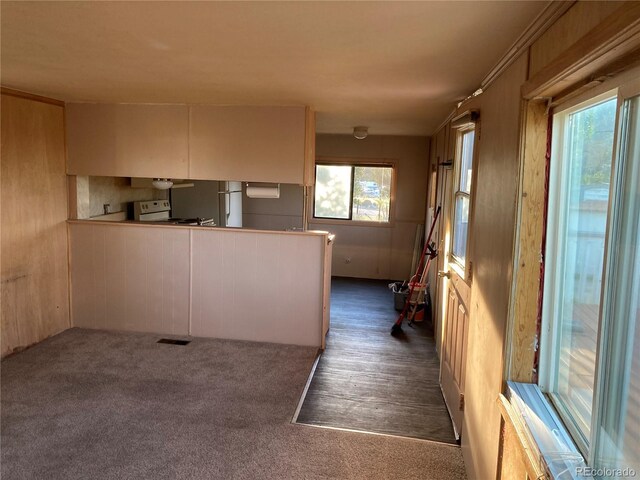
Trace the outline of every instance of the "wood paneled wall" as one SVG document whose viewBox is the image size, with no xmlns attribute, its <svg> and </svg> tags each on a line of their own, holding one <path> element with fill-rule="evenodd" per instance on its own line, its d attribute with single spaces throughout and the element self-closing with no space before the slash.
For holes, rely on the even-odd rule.
<svg viewBox="0 0 640 480">
<path fill-rule="evenodd" d="M 513 379 L 531 380 L 535 344 L 543 193 L 539 190 L 544 183 L 544 153 L 546 142 L 546 106 L 523 102 L 523 89 L 534 75 L 543 75 L 558 57 L 566 55 L 584 36 L 621 6 L 619 2 L 592 2 L 578 1 L 480 95 L 464 103 L 460 110 L 475 108 L 480 110 L 479 152 L 477 162 L 478 175 L 471 249 L 474 254 L 474 275 L 472 287 L 462 447 L 469 478 L 515 478 L 512 468 L 519 448 L 517 436 L 507 429 L 502 434 L 500 409 L 496 400 L 502 391 L 505 367 Z M 439 139 L 446 134 L 446 126 L 434 136 Z M 525 124 L 529 127 L 539 124 L 542 128 L 524 130 Z M 515 287 L 512 282 L 514 266 L 516 270 Z M 499 463 L 501 453 L 506 457 Z M 437 140 L 438 153 L 442 148 Z"/>
<path fill-rule="evenodd" d="M 191 334 L 197 336 L 316 346 L 321 346 L 322 324 L 323 278 L 325 237 L 297 234 L 192 229 L 192 311 Z"/>
<path fill-rule="evenodd" d="M 323 278 L 326 235 L 305 233 L 263 232 L 234 229 L 200 228 L 73 222 L 69 226 L 71 248 L 72 300 L 73 325 L 78 327 L 134 331 L 316 346 L 320 347 L 323 321 Z"/>
<path fill-rule="evenodd" d="M 336 234 L 333 255 L 332 271 L 335 276 L 380 279 L 409 279 L 417 226 L 424 222 L 426 201 L 429 147 L 430 138 L 426 137 L 394 136 L 370 136 L 363 140 L 357 140 L 351 135 L 323 135 L 317 135 L 316 151 L 318 157 L 331 158 L 352 158 L 383 162 L 392 160 L 396 164 L 395 203 L 392 223 L 388 226 L 353 225 L 344 221 L 317 221 L 310 217 L 309 228 L 330 231 Z"/>
<path fill-rule="evenodd" d="M 548 65 L 559 56 L 570 46 L 576 42 L 584 35 L 599 24 L 602 20 L 622 6 L 626 2 L 609 0 L 603 1 L 577 2 L 567 13 L 561 17 L 532 45 L 530 50 L 529 73 L 530 78 Z"/>
<path fill-rule="evenodd" d="M 65 172 L 64 106 L 11 95 L 3 92 L 1 102 L 1 304 L 1 348 L 2 356 L 36 343 L 69 327 L 68 245 L 67 240 L 67 186 Z"/>
<path fill-rule="evenodd" d="M 158 227 L 112 226 L 73 223 L 69 225 L 71 248 L 72 307 L 73 326 L 78 327 L 185 335 L 189 334 L 190 262 L 190 245 L 189 230 Z"/>
<path fill-rule="evenodd" d="M 470 478 L 496 478 L 501 415 L 495 401 L 502 389 L 502 370 L 512 273 L 512 258 L 515 224 L 519 166 L 521 113 L 520 86 L 526 80 L 527 56 L 523 54 L 480 96 L 463 106 L 462 110 L 477 108 L 480 112 L 480 132 L 478 138 L 477 176 L 473 225 L 470 241 L 470 249 L 473 253 L 474 269 L 471 291 L 465 389 L 465 408 L 462 438 L 462 450 Z"/>
</svg>

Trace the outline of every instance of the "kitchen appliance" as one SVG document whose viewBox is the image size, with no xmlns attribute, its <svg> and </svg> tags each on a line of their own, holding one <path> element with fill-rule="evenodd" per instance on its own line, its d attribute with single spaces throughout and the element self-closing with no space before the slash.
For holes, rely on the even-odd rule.
<svg viewBox="0 0 640 480">
<path fill-rule="evenodd" d="M 164 223 L 178 225 L 207 226 L 215 226 L 214 218 L 172 218 L 170 214 L 171 212 L 171 206 L 169 200 L 153 200 L 149 201 L 138 201 L 134 202 L 134 220 L 142 222 L 149 222 Z"/>
</svg>

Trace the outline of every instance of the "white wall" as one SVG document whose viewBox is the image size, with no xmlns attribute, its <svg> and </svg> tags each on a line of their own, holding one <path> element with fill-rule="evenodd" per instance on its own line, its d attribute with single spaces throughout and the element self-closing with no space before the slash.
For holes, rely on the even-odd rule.
<svg viewBox="0 0 640 480">
<path fill-rule="evenodd" d="M 363 140 L 356 140 L 352 135 L 316 135 L 316 158 L 332 157 L 366 159 L 379 162 L 392 161 L 396 163 L 395 203 L 392 213 L 394 220 L 390 226 L 360 226 L 338 221 L 329 223 L 310 220 L 309 229 L 328 230 L 336 234 L 334 246 L 332 267 L 333 275 L 338 276 L 379 279 L 404 279 L 409 278 L 416 230 L 417 226 L 424 223 L 427 185 L 429 137 L 391 136 L 370 136 Z"/>
</svg>

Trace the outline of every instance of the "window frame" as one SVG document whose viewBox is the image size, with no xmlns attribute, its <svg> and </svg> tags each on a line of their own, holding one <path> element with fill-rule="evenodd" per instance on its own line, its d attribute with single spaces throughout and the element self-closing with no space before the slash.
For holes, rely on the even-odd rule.
<svg viewBox="0 0 640 480">
<path fill-rule="evenodd" d="M 463 280 L 470 281 L 471 276 L 472 253 L 470 248 L 472 236 L 474 203 L 477 168 L 476 169 L 479 138 L 479 132 L 478 111 L 467 112 L 462 116 L 468 116 L 468 122 L 455 126 L 455 118 L 452 122 L 452 128 L 456 134 L 456 139 L 453 169 L 453 184 L 450 209 L 451 215 L 451 242 L 448 255 L 448 264 Z M 467 197 L 469 204 L 467 231 L 465 242 L 465 257 L 464 262 L 452 252 L 455 239 L 456 201 L 461 196 Z M 474 131 L 474 136 L 472 148 L 471 167 L 472 171 L 469 188 L 469 193 L 460 190 L 461 178 L 463 138 L 465 134 Z"/>
<path fill-rule="evenodd" d="M 610 386 L 604 377 L 611 362 L 611 353 L 617 346 L 612 345 L 612 307 L 614 287 L 612 277 L 618 260 L 615 242 L 621 227 L 619 215 L 624 193 L 621 188 L 621 181 L 628 166 L 621 150 L 625 132 L 621 131 L 623 120 L 621 116 L 626 102 L 633 97 L 640 95 L 640 79 L 632 75 L 639 70 L 633 69 L 632 73 L 628 72 L 589 91 L 571 98 L 554 109 L 553 115 L 562 114 L 567 116 L 586 107 L 595 105 L 607 98 L 616 99 L 616 110 L 611 165 L 611 172 L 603 253 L 602 279 L 596 338 L 595 366 L 591 415 L 589 422 L 589 435 L 587 439 L 575 424 L 569 409 L 551 393 L 558 373 L 555 369 L 558 353 L 558 314 L 559 304 L 556 300 L 557 294 L 553 293 L 557 286 L 560 268 L 550 268 L 552 259 L 558 251 L 557 228 L 563 224 L 561 209 L 550 209 L 546 223 L 547 233 L 547 243 L 543 284 L 542 325 L 540 337 L 540 359 L 538 384 L 545 393 L 554 409 L 560 416 L 572 439 L 584 457 L 587 465 L 599 468 L 597 455 L 604 437 L 610 433 L 603 429 L 602 420 L 612 412 L 605 411 L 604 400 L 610 392 Z M 549 182 L 548 201 L 550 205 L 567 195 L 560 192 L 558 173 L 564 166 L 562 161 L 551 166 Z M 564 130 L 552 138 L 552 152 L 559 150 L 558 140 L 564 137 Z M 565 129 L 565 122 L 553 122 L 553 130 L 560 128 Z M 563 145 L 562 156 L 566 152 Z"/>
<path fill-rule="evenodd" d="M 559 350 L 559 314 L 560 304 L 557 300 L 557 291 L 559 280 L 563 273 L 563 267 L 555 265 L 550 269 L 551 261 L 559 255 L 561 247 L 558 240 L 558 228 L 566 224 L 564 208 L 549 208 L 547 222 L 547 245 L 545 253 L 545 263 L 544 298 L 542 316 L 543 328 L 541 342 L 540 375 L 539 384 L 550 400 L 570 433 L 573 440 L 586 459 L 593 434 L 586 438 L 570 410 L 554 392 L 554 387 L 559 372 L 554 368 L 558 364 Z M 561 183 L 566 181 L 568 163 L 564 158 L 567 152 L 565 141 L 565 120 L 569 115 L 616 97 L 618 90 L 614 88 L 584 100 L 557 108 L 553 113 L 554 117 L 560 115 L 558 124 L 553 123 L 554 133 L 552 140 L 552 156 L 560 159 L 550 166 L 548 205 L 563 205 L 566 201 L 567 193 Z M 606 269 L 610 219 L 613 197 L 614 179 L 616 168 L 616 149 L 618 113 L 615 115 L 614 148 L 612 149 L 611 180 L 608 199 L 604 248 L 603 255 L 602 285 L 600 295 L 596 344 L 595 372 L 590 427 L 594 424 L 594 419 L 598 363 L 602 317 L 602 311 Z"/>
<path fill-rule="evenodd" d="M 309 223 L 314 224 L 342 225 L 365 226 L 379 228 L 392 228 L 395 223 L 395 199 L 396 193 L 397 171 L 396 161 L 389 159 L 378 159 L 339 157 L 318 157 L 314 165 L 314 179 L 310 194 L 311 200 L 308 207 Z M 368 167 L 391 168 L 390 196 L 389 203 L 389 218 L 387 222 L 365 221 L 352 219 L 353 213 L 353 200 L 355 176 L 355 167 Z M 316 167 L 319 165 L 342 166 L 352 166 L 352 171 L 350 193 L 350 201 L 349 218 L 329 217 L 315 217 L 315 205 Z"/>
</svg>

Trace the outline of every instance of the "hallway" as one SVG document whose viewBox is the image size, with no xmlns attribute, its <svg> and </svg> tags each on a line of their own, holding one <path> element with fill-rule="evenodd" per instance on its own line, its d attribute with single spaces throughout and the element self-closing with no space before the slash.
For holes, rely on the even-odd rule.
<svg viewBox="0 0 640 480">
<path fill-rule="evenodd" d="M 404 323 L 402 336 L 398 338 L 390 336 L 390 330 L 398 314 L 393 307 L 393 298 L 385 281 L 334 278 L 332 282 L 331 323 L 326 349 L 320 358 L 296 422 L 311 425 L 349 429 L 430 440 L 453 444 L 457 443 L 439 385 L 439 361 L 436 355 L 433 333 L 426 321 L 419 323 L 413 328 Z"/>
</svg>

